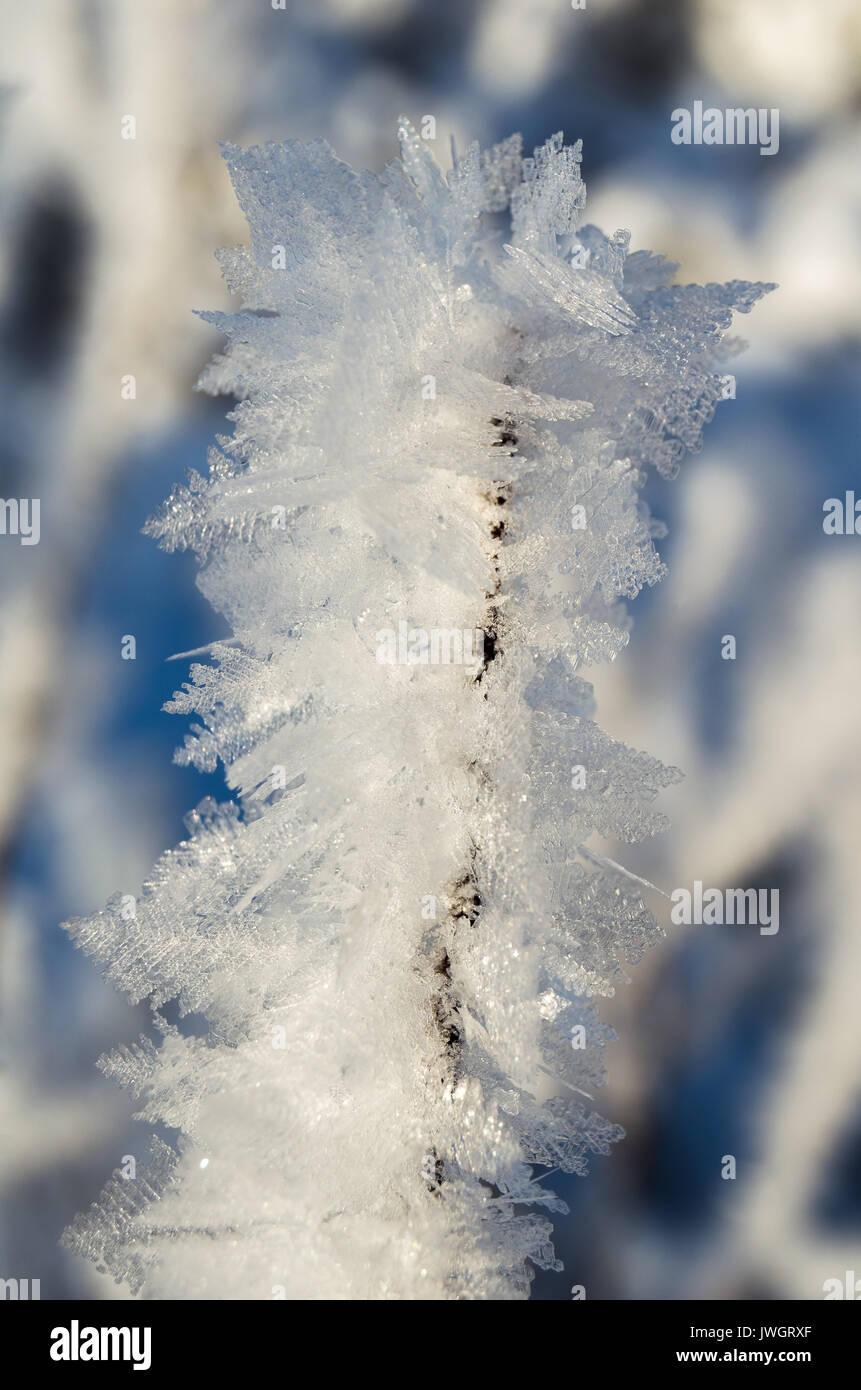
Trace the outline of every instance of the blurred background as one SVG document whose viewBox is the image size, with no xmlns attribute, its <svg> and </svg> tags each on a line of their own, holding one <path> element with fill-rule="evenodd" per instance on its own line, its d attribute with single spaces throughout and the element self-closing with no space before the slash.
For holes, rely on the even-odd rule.
<svg viewBox="0 0 861 1390">
<path fill-rule="evenodd" d="M 583 142 L 589 220 L 682 263 L 681 280 L 763 279 L 782 287 L 738 325 L 751 347 L 735 364 L 736 397 L 721 404 L 702 451 L 673 483 L 650 481 L 649 505 L 668 524 L 666 581 L 634 602 L 632 643 L 614 667 L 591 672 L 608 732 L 685 769 L 686 781 L 663 797 L 674 828 L 650 844 L 608 850 L 664 890 L 691 884 L 780 888 L 780 930 L 671 926 L 666 898 L 649 899 L 667 934 L 601 1012 L 618 1031 L 599 1108 L 629 1135 L 586 1179 L 548 1179 L 572 1204 L 555 1229 L 565 1273 L 538 1275 L 535 1297 L 565 1301 L 576 1283 L 592 1298 L 822 1298 L 824 1280 L 861 1270 L 861 755 L 856 704 L 861 686 L 861 537 L 823 535 L 823 502 L 861 483 L 861 6 L 849 0 L 653 0 L 457 0 L 186 0 L 3 0 L 0 76 L 0 497 L 42 499 L 40 544 L 0 538 L 0 1277 L 40 1278 L 42 1298 L 118 1296 L 113 1286 L 56 1246 L 64 1225 L 91 1202 L 124 1154 L 144 1151 L 130 1102 L 94 1069 L 97 1056 L 147 1029 L 147 1016 L 114 994 L 66 939 L 59 922 L 98 909 L 114 891 L 135 894 L 159 853 L 183 837 L 182 815 L 224 783 L 170 763 L 185 727 L 159 708 L 187 675 L 187 662 L 167 660 L 227 631 L 195 590 L 193 559 L 162 554 L 139 528 L 188 467 L 200 468 L 230 406 L 192 390 L 218 339 L 191 311 L 231 307 L 212 253 L 246 236 L 216 144 L 325 136 L 348 162 L 379 170 L 395 153 L 396 116 L 436 117 L 436 154 L 521 130 L 528 148 L 560 129 Z M 672 145 L 669 113 L 691 103 L 780 109 L 780 153 L 763 158 L 756 147 Z M 737 660 L 721 660 L 723 635 L 736 636 Z M 136 638 L 136 661 L 121 659 L 126 637 Z"/>
</svg>

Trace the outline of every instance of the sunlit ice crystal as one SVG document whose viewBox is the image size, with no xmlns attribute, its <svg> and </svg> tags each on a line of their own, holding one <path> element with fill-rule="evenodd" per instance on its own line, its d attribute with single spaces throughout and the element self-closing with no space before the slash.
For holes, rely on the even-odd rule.
<svg viewBox="0 0 861 1390">
<path fill-rule="evenodd" d="M 202 804 L 189 818 L 189 838 L 162 858 L 130 912 L 125 896 L 69 930 L 115 984 L 152 1007 L 156 1035 L 101 1063 L 140 1098 L 140 1116 L 160 1133 L 133 1178 L 118 1170 L 97 1207 L 72 1225 L 65 1242 L 149 1298 L 525 1298 L 535 1267 L 556 1268 L 549 1216 L 565 1206 L 537 1177 L 547 1168 L 580 1174 L 622 1134 L 587 1099 L 601 1083 L 607 1030 L 592 1007 L 659 934 L 634 878 L 589 847 L 590 836 L 633 841 L 664 827 L 656 796 L 680 774 L 601 732 L 584 669 L 623 651 L 629 628 L 624 602 L 663 574 L 640 487 L 650 466 L 671 477 L 721 400 L 724 332 L 769 286 L 674 285 L 676 266 L 585 223 L 579 148 L 555 136 L 525 159 L 517 136 L 486 152 L 470 147 L 446 176 L 405 119 L 399 158 L 379 175 L 353 172 L 322 142 L 223 150 L 252 240 L 220 257 L 238 309 L 208 316 L 228 340 L 200 387 L 236 395 L 232 434 L 212 448 L 208 478 L 192 474 L 147 526 L 166 548 L 191 547 L 200 557 L 199 587 L 232 626 L 169 706 L 194 719 L 179 758 L 208 771 L 222 761 L 233 801 Z M 170 1003 L 196 1027 L 171 1025 L 162 1010 Z"/>
</svg>

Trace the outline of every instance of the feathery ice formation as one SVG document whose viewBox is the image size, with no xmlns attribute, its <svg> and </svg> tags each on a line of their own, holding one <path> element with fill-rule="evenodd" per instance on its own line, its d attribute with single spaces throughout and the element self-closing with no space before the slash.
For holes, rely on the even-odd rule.
<svg viewBox="0 0 861 1390">
<path fill-rule="evenodd" d="M 679 774 L 601 732 L 583 667 L 615 657 L 628 640 L 624 600 L 661 577 L 655 526 L 637 495 L 647 464 L 672 477 L 720 399 L 721 340 L 735 310 L 747 312 L 767 285 L 670 286 L 676 266 L 584 224 L 580 150 L 556 137 L 525 159 L 517 136 L 485 153 L 472 146 L 445 177 L 406 120 L 399 159 L 380 175 L 352 173 L 323 142 L 224 149 L 252 244 L 220 255 L 239 312 L 205 315 L 229 340 L 200 385 L 237 396 L 234 433 L 212 450 L 209 479 L 192 474 L 147 528 L 168 548 L 192 547 L 201 558 L 200 587 L 233 628 L 168 707 L 199 718 L 178 757 L 208 770 L 222 760 L 236 803 L 203 803 L 189 818 L 190 838 L 162 858 L 130 916 L 119 897 L 93 918 L 69 924 L 74 938 L 133 1000 L 149 999 L 161 1041 L 123 1050 L 101 1065 L 142 1099 L 141 1117 L 161 1132 L 134 1180 L 115 1175 L 97 1209 L 76 1221 L 65 1241 L 150 1298 L 507 1298 L 527 1296 L 533 1266 L 557 1268 L 546 1214 L 566 1207 L 534 1178 L 533 1164 L 580 1173 L 622 1133 L 583 1102 L 602 1080 L 602 1047 L 610 1035 L 591 1008 L 659 933 L 631 878 L 586 846 L 591 834 L 633 841 L 663 827 L 652 801 Z M 160 1012 L 169 1001 L 207 1022 L 188 1037 Z M 470 661 L 460 659 L 462 633 L 481 636 Z"/>
</svg>

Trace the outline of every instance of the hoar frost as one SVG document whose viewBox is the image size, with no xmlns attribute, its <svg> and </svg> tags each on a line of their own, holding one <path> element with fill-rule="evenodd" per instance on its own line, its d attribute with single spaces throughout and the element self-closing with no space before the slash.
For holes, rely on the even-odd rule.
<svg viewBox="0 0 861 1390">
<path fill-rule="evenodd" d="M 401 158 L 379 175 L 352 173 L 323 142 L 224 149 L 252 244 L 220 255 L 239 312 L 207 315 L 230 344 L 202 378 L 203 390 L 235 393 L 234 433 L 211 452 L 209 479 L 192 474 L 147 529 L 169 548 L 191 546 L 201 558 L 200 588 L 233 627 L 169 707 L 199 717 L 179 757 L 209 771 L 222 759 L 236 803 L 204 803 L 189 817 L 190 838 L 162 858 L 131 915 L 121 899 L 70 928 L 75 939 L 135 1001 L 148 997 L 161 1041 L 121 1050 L 102 1065 L 141 1098 L 140 1116 L 160 1131 L 134 1179 L 117 1173 L 95 1211 L 75 1222 L 65 1241 L 150 1298 L 509 1298 L 527 1296 L 533 1267 L 556 1268 L 547 1213 L 566 1208 L 537 1178 L 545 1167 L 579 1174 L 622 1133 L 590 1106 L 608 1036 L 592 1008 L 659 932 L 632 877 L 586 845 L 591 834 L 633 841 L 663 827 L 652 801 L 679 774 L 601 732 L 582 667 L 615 657 L 628 640 L 624 599 L 661 578 L 655 527 L 637 493 L 648 463 L 670 477 L 721 399 L 721 340 L 735 310 L 748 311 L 766 285 L 670 286 L 676 266 L 584 224 L 580 150 L 556 137 L 525 159 L 517 136 L 485 153 L 472 146 L 445 178 L 407 121 L 400 124 Z M 478 633 L 480 661 L 433 660 L 433 633 Z M 189 1037 L 163 1016 L 167 1002 L 203 1018 Z M 385 634 L 403 635 L 404 660 L 379 656 Z"/>
</svg>

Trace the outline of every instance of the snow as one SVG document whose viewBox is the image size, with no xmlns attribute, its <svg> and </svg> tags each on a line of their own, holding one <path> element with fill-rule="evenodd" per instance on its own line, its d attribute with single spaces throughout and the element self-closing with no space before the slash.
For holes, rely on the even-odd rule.
<svg viewBox="0 0 861 1390">
<path fill-rule="evenodd" d="M 722 334 L 769 286 L 671 286 L 676 266 L 582 223 L 581 150 L 556 136 L 525 160 L 515 138 L 483 154 L 473 145 L 444 177 L 418 133 L 401 121 L 401 159 L 379 175 L 353 173 L 322 141 L 223 149 L 252 243 L 221 255 L 224 277 L 243 302 L 235 314 L 205 315 L 229 340 L 200 385 L 238 395 L 233 436 L 212 449 L 210 477 L 190 476 L 148 526 L 167 548 L 190 547 L 200 556 L 200 588 L 233 629 L 170 706 L 197 719 L 179 756 L 206 771 L 222 760 L 235 803 L 203 803 L 188 819 L 189 839 L 161 859 L 130 917 L 118 897 L 94 917 L 69 924 L 75 939 L 131 998 L 203 1016 L 206 1030 L 191 1037 L 156 1014 L 164 1042 L 122 1051 L 103 1065 L 140 1097 L 143 1118 L 180 1136 L 154 1140 L 151 1167 L 136 1183 L 115 1175 L 99 1208 L 76 1221 L 66 1241 L 149 1297 L 512 1298 L 527 1296 L 533 1266 L 557 1268 L 546 1211 L 565 1211 L 531 1165 L 580 1173 L 622 1133 L 591 1107 L 609 1034 L 592 1009 L 659 933 L 631 875 L 587 848 L 592 834 L 634 841 L 664 828 L 654 798 L 680 774 L 601 732 L 583 667 L 616 658 L 628 639 L 627 599 L 662 576 L 653 523 L 637 493 L 649 465 L 672 477 L 721 398 Z M 485 633 L 483 665 L 379 661 L 379 632 Z"/>
</svg>

